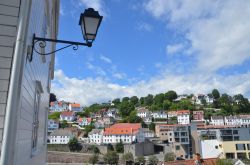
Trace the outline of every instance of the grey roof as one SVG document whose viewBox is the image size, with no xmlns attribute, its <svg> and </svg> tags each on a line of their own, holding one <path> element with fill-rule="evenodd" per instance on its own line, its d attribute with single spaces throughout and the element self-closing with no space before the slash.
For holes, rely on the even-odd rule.
<svg viewBox="0 0 250 165">
<path fill-rule="evenodd" d="M 211 116 L 211 119 L 215 120 L 219 120 L 219 119 L 223 120 L 224 119 L 223 116 Z"/>
<path fill-rule="evenodd" d="M 67 129 L 59 129 L 54 131 L 49 135 L 52 136 L 72 136 L 73 135 L 71 131 Z"/>
</svg>

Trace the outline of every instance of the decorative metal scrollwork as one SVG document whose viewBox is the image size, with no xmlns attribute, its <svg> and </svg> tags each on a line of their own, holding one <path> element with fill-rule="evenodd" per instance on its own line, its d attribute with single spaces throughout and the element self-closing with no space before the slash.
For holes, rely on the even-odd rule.
<svg viewBox="0 0 250 165">
<path fill-rule="evenodd" d="M 51 52 L 46 53 L 40 52 L 41 51 L 37 50 L 37 46 L 38 46 L 43 49 L 47 46 L 46 41 L 40 41 L 38 40 L 34 42 L 34 45 L 33 50 L 37 53 L 41 55 L 47 56 L 45 55 L 50 55 L 56 52 L 72 46 L 73 51 L 74 50 L 78 50 L 78 45 L 70 44 L 67 45 L 63 47 L 58 49 Z"/>
<path fill-rule="evenodd" d="M 32 61 L 33 57 L 33 52 L 34 50 L 37 54 L 47 56 L 45 55 L 50 55 L 54 53 L 64 49 L 72 46 L 72 49 L 76 51 L 77 50 L 78 50 L 78 45 L 91 47 L 93 43 L 89 42 L 85 43 L 77 42 L 62 40 L 51 39 L 36 37 L 34 33 L 33 37 L 32 48 L 31 52 L 32 51 L 30 56 L 28 56 L 30 62 Z M 49 52 L 41 52 L 41 49 L 45 49 L 46 48 L 47 44 L 46 42 L 51 42 L 67 44 L 67 45 L 56 50 Z M 39 47 L 41 48 L 39 52 L 38 46 Z M 47 50 L 43 50 L 45 51 Z"/>
</svg>

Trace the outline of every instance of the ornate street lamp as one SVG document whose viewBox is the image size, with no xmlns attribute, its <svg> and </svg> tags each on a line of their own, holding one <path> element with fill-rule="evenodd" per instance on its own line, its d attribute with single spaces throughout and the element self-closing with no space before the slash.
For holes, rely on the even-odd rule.
<svg viewBox="0 0 250 165">
<path fill-rule="evenodd" d="M 86 9 L 84 13 L 81 14 L 79 24 L 81 26 L 82 30 L 83 36 L 87 43 L 89 42 L 91 43 L 95 40 L 98 30 L 99 27 L 101 23 L 103 17 L 99 15 L 99 13 L 92 8 L 88 8 L 90 9 Z"/>
<path fill-rule="evenodd" d="M 29 61 L 31 62 L 33 58 L 33 51 L 41 55 L 49 55 L 61 50 L 67 48 L 71 46 L 73 47 L 73 50 L 77 50 L 79 45 L 82 46 L 86 46 L 91 47 L 92 45 L 92 43 L 95 39 L 100 25 L 102 20 L 103 16 L 99 15 L 98 11 L 96 11 L 92 8 L 89 8 L 85 10 L 83 14 L 82 12 L 80 16 L 79 25 L 81 26 L 83 37 L 86 42 L 85 43 L 81 42 L 68 41 L 64 40 L 50 39 L 46 38 L 36 37 L 34 33 L 33 38 L 31 54 L 28 57 Z M 48 53 L 44 53 L 37 50 L 36 48 L 36 44 L 38 44 L 40 48 L 45 48 L 46 46 L 46 42 L 51 42 L 62 43 L 67 44 L 67 45 L 54 51 Z"/>
</svg>

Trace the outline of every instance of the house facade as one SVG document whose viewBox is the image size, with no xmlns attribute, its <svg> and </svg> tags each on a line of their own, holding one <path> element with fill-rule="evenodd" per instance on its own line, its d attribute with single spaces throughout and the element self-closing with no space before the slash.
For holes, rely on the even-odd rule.
<svg viewBox="0 0 250 165">
<path fill-rule="evenodd" d="M 134 142 L 144 142 L 145 139 L 144 134 L 142 129 L 141 124 L 137 123 L 117 123 L 119 124 L 115 124 L 110 127 L 105 129 L 103 135 L 103 143 L 107 144 L 110 143 L 119 143 L 121 140 L 123 143 L 127 143 L 130 144 Z"/>
<path fill-rule="evenodd" d="M 69 106 L 69 110 L 72 111 L 78 112 L 81 111 L 81 107 L 80 104 L 76 103 L 70 103 Z"/>
<path fill-rule="evenodd" d="M 167 119 L 168 117 L 167 113 L 164 111 L 155 111 L 157 112 L 153 112 L 152 111 L 151 116 L 154 118 Z"/>
<path fill-rule="evenodd" d="M 204 121 L 204 111 L 193 111 L 193 120 L 198 121 Z"/>
<path fill-rule="evenodd" d="M 224 125 L 224 117 L 222 116 L 211 116 L 210 124 L 213 125 Z"/>
<path fill-rule="evenodd" d="M 50 133 L 58 129 L 59 129 L 59 122 L 54 120 L 48 120 L 48 132 Z"/>
<path fill-rule="evenodd" d="M 47 143 L 52 144 L 68 144 L 68 143 L 74 136 L 70 130 L 64 129 L 60 129 L 56 130 L 50 134 L 48 138 L 49 142 Z"/>
<path fill-rule="evenodd" d="M 41 56 L 33 51 L 33 60 L 30 62 L 33 35 L 55 39 L 57 39 L 59 10 L 59 0 L 1 0 L 0 5 L 0 66 L 0 117 L 0 149 L 1 153 L 0 160 L 0 164 L 8 165 L 25 164 L 31 164 L 42 165 L 46 164 L 47 143 L 47 117 L 49 106 L 50 83 L 53 78 L 54 68 L 54 54 L 47 56 Z M 55 50 L 55 43 L 47 42 L 46 51 L 51 52 Z"/>
<path fill-rule="evenodd" d="M 86 126 L 91 124 L 92 119 L 90 118 L 82 117 L 84 118 L 79 118 L 77 121 L 79 126 Z"/>
<path fill-rule="evenodd" d="M 99 144 L 99 145 L 103 143 L 103 130 L 101 129 L 94 129 L 90 132 L 89 132 L 88 136 L 89 138 L 89 142 L 92 144 Z"/>
<path fill-rule="evenodd" d="M 67 122 L 71 122 L 75 120 L 76 119 L 75 112 L 71 111 L 65 111 L 61 113 L 60 116 L 60 121 L 66 120 Z"/>
<path fill-rule="evenodd" d="M 190 111 L 188 110 L 179 110 L 175 113 L 177 113 L 177 118 L 178 124 L 185 124 L 183 125 L 188 124 L 190 123 Z"/>
<path fill-rule="evenodd" d="M 69 108 L 67 103 L 63 101 L 56 101 L 54 102 L 50 102 L 50 111 L 55 112 L 59 112 L 68 110 Z"/>
</svg>

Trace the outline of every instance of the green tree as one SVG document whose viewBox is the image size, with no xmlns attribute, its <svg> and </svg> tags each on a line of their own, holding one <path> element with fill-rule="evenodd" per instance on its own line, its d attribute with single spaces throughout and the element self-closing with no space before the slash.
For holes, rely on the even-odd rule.
<svg viewBox="0 0 250 165">
<path fill-rule="evenodd" d="M 127 122 L 132 123 L 141 123 L 143 120 L 141 117 L 137 116 L 137 112 L 135 111 L 136 110 L 132 111 L 126 120 Z"/>
<path fill-rule="evenodd" d="M 134 158 L 132 153 L 130 152 L 123 154 L 122 157 L 123 162 L 126 163 L 128 161 L 134 161 Z"/>
<path fill-rule="evenodd" d="M 144 97 L 140 97 L 140 100 L 139 101 L 141 106 L 145 105 L 145 101 L 144 100 L 145 98 Z"/>
<path fill-rule="evenodd" d="M 155 131 L 155 123 L 151 122 L 149 125 L 149 130 L 154 131 Z"/>
<path fill-rule="evenodd" d="M 76 137 L 73 137 L 73 138 L 69 140 L 68 144 L 70 151 L 74 151 L 78 150 L 78 144 L 79 146 L 78 141 Z"/>
<path fill-rule="evenodd" d="M 130 98 L 130 102 L 134 105 L 137 105 L 139 102 L 139 100 L 137 96 L 133 96 Z"/>
<path fill-rule="evenodd" d="M 66 120 L 63 120 L 61 124 L 60 122 L 60 127 L 63 128 L 69 127 L 68 126 L 68 124 Z"/>
<path fill-rule="evenodd" d="M 95 154 L 99 154 L 100 152 L 99 148 L 94 145 L 92 145 L 88 147 L 88 150 Z"/>
<path fill-rule="evenodd" d="M 121 140 L 118 144 L 117 142 L 115 146 L 116 152 L 121 153 L 125 152 L 124 151 L 124 146 Z"/>
<path fill-rule="evenodd" d="M 95 128 L 92 122 L 91 124 L 84 127 L 84 132 L 85 132 L 84 136 L 87 137 L 89 133 L 89 132 L 93 131 L 91 130 Z"/>
<path fill-rule="evenodd" d="M 144 156 L 138 156 L 136 159 L 136 163 L 143 164 L 145 164 L 146 161 Z"/>
<path fill-rule="evenodd" d="M 152 104 L 149 108 L 150 111 L 157 111 L 162 109 L 162 106 L 154 104 Z"/>
<path fill-rule="evenodd" d="M 148 159 L 149 165 L 157 165 L 159 161 L 157 157 L 154 155 L 151 156 L 150 155 Z"/>
<path fill-rule="evenodd" d="M 145 103 L 145 105 L 149 106 L 152 105 L 153 101 L 153 95 L 152 94 L 148 94 L 144 99 Z"/>
<path fill-rule="evenodd" d="M 171 152 L 172 153 L 166 153 L 164 157 L 164 161 L 167 162 L 176 160 L 175 159 L 175 154 Z"/>
<path fill-rule="evenodd" d="M 113 145 L 109 143 L 107 146 L 107 150 L 110 151 L 114 151 L 114 149 Z"/>
<path fill-rule="evenodd" d="M 171 106 L 171 102 L 168 100 L 164 100 L 163 105 L 164 110 L 169 110 Z"/>
<path fill-rule="evenodd" d="M 220 94 L 218 90 L 217 89 L 213 89 L 212 92 L 213 98 L 216 100 L 220 98 Z"/>
<path fill-rule="evenodd" d="M 93 164 L 93 165 L 97 163 L 99 159 L 99 154 L 93 154 L 89 159 L 89 163 Z"/>
<path fill-rule="evenodd" d="M 121 116 L 124 118 L 130 115 L 131 112 L 135 110 L 135 108 L 133 104 L 129 102 L 124 101 L 126 102 L 122 102 L 119 107 L 119 111 Z"/>
<path fill-rule="evenodd" d="M 154 98 L 154 103 L 158 105 L 162 105 L 165 98 L 164 94 L 162 93 L 158 94 L 156 94 Z"/>
<path fill-rule="evenodd" d="M 128 97 L 123 97 L 122 100 L 122 102 L 129 102 L 130 98 Z"/>
<path fill-rule="evenodd" d="M 219 159 L 216 161 L 216 165 L 233 165 L 232 161 L 231 160 L 223 159 Z"/>
<path fill-rule="evenodd" d="M 117 105 L 121 103 L 120 98 L 117 98 L 113 100 L 112 103 L 115 103 L 113 104 Z"/>
<path fill-rule="evenodd" d="M 177 98 L 177 93 L 175 91 L 171 90 L 166 93 L 165 94 L 165 99 L 166 99 L 172 102 L 174 100 Z"/>
<path fill-rule="evenodd" d="M 60 119 L 60 116 L 61 112 L 54 112 L 48 115 L 48 119 L 52 119 L 55 120 Z"/>
<path fill-rule="evenodd" d="M 177 123 L 177 118 L 178 117 L 174 116 L 170 118 L 168 122 L 170 123 L 168 124 L 177 124 L 178 122 Z"/>
<path fill-rule="evenodd" d="M 108 151 L 103 157 L 103 161 L 104 159 L 105 164 L 116 165 L 118 164 L 119 160 L 119 155 L 114 151 Z"/>
</svg>

